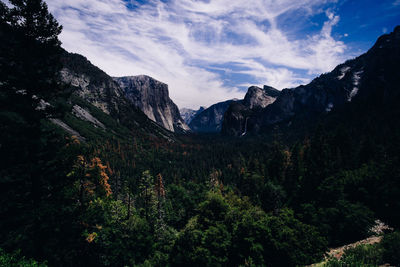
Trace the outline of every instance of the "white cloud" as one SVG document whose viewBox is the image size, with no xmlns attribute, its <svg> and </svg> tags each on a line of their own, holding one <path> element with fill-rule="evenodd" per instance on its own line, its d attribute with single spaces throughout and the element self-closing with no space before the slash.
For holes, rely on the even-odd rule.
<svg viewBox="0 0 400 267">
<path fill-rule="evenodd" d="M 195 108 L 232 98 L 242 98 L 244 93 L 237 88 L 227 86 L 224 82 L 224 77 L 214 71 L 221 65 L 235 66 L 235 68 L 227 67 L 230 74 L 248 75 L 252 81 L 260 85 L 267 84 L 281 89 L 307 82 L 310 76 L 300 77 L 294 69 L 303 70 L 311 74 L 329 71 L 344 59 L 345 44 L 332 38 L 332 29 L 338 22 L 340 18 L 330 11 L 326 11 L 326 20 L 320 32 L 294 40 L 279 27 L 278 18 L 284 13 L 298 11 L 308 16 L 320 10 L 322 5 L 333 0 L 212 0 L 208 1 L 186 0 L 171 0 L 167 2 L 151 0 L 145 5 L 133 0 L 129 2 L 136 8 L 128 9 L 124 0 L 52 0 L 47 2 L 51 11 L 65 28 L 60 37 L 65 48 L 69 51 L 82 54 L 95 64 L 112 76 L 118 76 L 146 74 L 169 84 L 170 96 L 180 107 L 191 107 Z"/>
<path fill-rule="evenodd" d="M 395 6 L 399 6 L 400 4 L 400 0 L 397 0 L 393 2 L 394 7 Z"/>
</svg>

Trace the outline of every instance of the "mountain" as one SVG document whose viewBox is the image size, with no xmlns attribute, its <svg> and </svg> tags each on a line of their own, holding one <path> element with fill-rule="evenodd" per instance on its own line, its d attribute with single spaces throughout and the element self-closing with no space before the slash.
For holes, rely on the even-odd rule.
<svg viewBox="0 0 400 267">
<path fill-rule="evenodd" d="M 206 107 L 201 107 L 197 110 L 195 110 L 187 108 L 183 108 L 179 110 L 182 117 L 186 124 L 190 124 L 190 123 L 195 116 L 202 112 L 205 108 Z"/>
<path fill-rule="evenodd" d="M 149 118 L 165 128 L 173 132 L 186 132 L 190 130 L 181 117 L 177 106 L 169 97 L 168 85 L 158 81 L 148 76 L 141 75 L 139 76 L 133 76 L 114 78 L 114 79 L 123 91 L 128 100 L 136 107 L 143 111 Z"/>
<path fill-rule="evenodd" d="M 256 266 L 318 266 L 399 266 L 400 228 L 400 90 L 400 29 L 379 39 L 376 45 L 364 56 L 341 65 L 330 74 L 325 74 L 309 85 L 281 92 L 269 87 L 251 87 L 243 100 L 231 103 L 225 117 L 237 119 L 224 123 L 240 123 L 238 133 L 261 132 L 267 127 L 275 130 L 249 138 L 228 138 L 218 135 L 196 135 L 178 136 L 147 117 L 127 96 L 121 86 L 82 56 L 62 52 L 58 38 L 61 28 L 47 11 L 47 4 L 37 1 L 0 1 L 0 171 L 0 266 L 243 266 L 251 263 Z M 326 259 L 328 248 L 356 242 L 362 245 L 345 251 L 342 259 Z M 298 125 L 309 129 L 293 141 L 286 136 L 299 130 Z M 378 235 L 369 239 L 381 243 L 363 244 L 373 232 Z"/>
<path fill-rule="evenodd" d="M 264 108 L 269 105 L 273 103 L 279 95 L 280 91 L 272 87 L 268 86 L 265 85 L 262 89 L 256 86 L 251 86 L 248 90 L 243 101 L 243 105 L 251 109 L 262 108 Z"/>
<path fill-rule="evenodd" d="M 306 119 L 308 124 L 321 116 L 355 102 L 366 101 L 370 103 L 385 102 L 390 101 L 398 97 L 399 91 L 396 87 L 400 82 L 398 72 L 400 68 L 400 25 L 390 34 L 386 34 L 380 37 L 375 44 L 367 53 L 338 66 L 329 73 L 321 75 L 307 85 L 302 85 L 292 89 L 284 89 L 277 98 L 275 102 L 265 107 L 260 107 L 245 109 L 233 106 L 227 112 L 224 120 L 223 133 L 237 136 L 249 132 L 259 132 L 268 128 L 272 125 L 284 122 L 290 124 L 296 120 Z"/>
<path fill-rule="evenodd" d="M 191 121 L 188 126 L 195 132 L 208 133 L 220 132 L 221 130 L 224 114 L 228 108 L 230 104 L 235 102 L 235 100 L 227 100 L 229 101 L 220 102 L 213 105 L 197 114 Z"/>
<path fill-rule="evenodd" d="M 143 113 L 150 119 L 170 131 L 175 131 L 184 132 L 190 130 L 180 117 L 178 109 L 168 96 L 168 86 L 149 77 L 145 76 L 113 78 L 95 66 L 83 56 L 64 51 L 62 58 L 61 80 L 72 87 L 74 94 L 95 106 L 119 121 L 127 125 L 137 125 L 139 113 Z"/>
<path fill-rule="evenodd" d="M 78 54 L 64 52 L 62 59 L 62 63 L 63 67 L 61 71 L 61 80 L 66 84 L 70 85 L 75 89 L 74 93 L 100 109 L 107 114 L 115 115 L 119 114 L 122 106 L 130 106 L 127 100 L 124 96 L 124 92 L 114 80 L 101 70 L 93 65 L 84 57 Z"/>
<path fill-rule="evenodd" d="M 243 100 L 232 103 L 227 110 L 224 116 L 223 131 L 226 134 L 238 136 L 243 135 L 247 133 L 248 118 L 260 110 L 270 105 L 275 102 L 280 93 L 280 91 L 272 87 L 266 85 L 262 88 L 255 86 L 249 87 L 244 99 Z"/>
<path fill-rule="evenodd" d="M 92 105 L 101 111 L 110 116 L 117 122 L 128 128 L 142 131 L 148 134 L 164 137 L 171 139 L 172 135 L 167 131 L 151 120 L 125 96 L 125 92 L 113 79 L 100 69 L 95 66 L 82 55 L 70 53 L 63 51 L 61 59 L 62 68 L 60 72 L 60 76 L 61 82 L 71 89 L 73 97 L 69 100 L 73 106 L 72 113 L 75 117 L 89 122 L 99 128 L 104 128 L 97 118 L 90 112 L 94 110 L 90 106 Z M 70 127 L 63 122 L 57 120 L 52 121 L 61 127 L 71 133 Z M 74 134 L 77 131 L 72 129 Z M 98 116 L 104 116 L 99 114 Z"/>
</svg>

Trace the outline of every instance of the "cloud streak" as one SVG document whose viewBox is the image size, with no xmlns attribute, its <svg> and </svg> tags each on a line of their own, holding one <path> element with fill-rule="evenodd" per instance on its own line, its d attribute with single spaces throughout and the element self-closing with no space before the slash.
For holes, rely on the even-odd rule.
<svg viewBox="0 0 400 267">
<path fill-rule="evenodd" d="M 242 98 L 245 92 L 239 87 L 244 84 L 267 84 L 281 89 L 307 82 L 312 75 L 330 70 L 345 58 L 346 45 L 332 37 L 332 29 L 341 18 L 323 8 L 333 0 L 212 0 L 208 1 L 190 0 L 149 1 L 144 4 L 137 1 L 109 0 L 52 0 L 47 3 L 51 11 L 64 27 L 60 38 L 68 51 L 82 54 L 110 75 L 117 76 L 146 74 L 169 84 L 170 96 L 179 106 L 196 108 L 202 105 L 207 106 L 219 101 L 234 98 Z M 326 11 L 326 19 L 320 29 L 311 35 L 295 38 L 281 28 L 280 19 L 284 14 L 294 14 L 300 16 L 311 16 Z M 238 74 L 244 81 L 233 86 L 234 82 L 230 77 L 237 77 Z M 222 65 L 227 66 L 228 71 L 219 70 Z"/>
</svg>

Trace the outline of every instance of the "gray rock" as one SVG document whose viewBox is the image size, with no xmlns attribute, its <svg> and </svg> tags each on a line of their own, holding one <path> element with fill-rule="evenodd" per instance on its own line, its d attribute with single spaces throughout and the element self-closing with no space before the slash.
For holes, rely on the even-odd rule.
<svg viewBox="0 0 400 267">
<path fill-rule="evenodd" d="M 274 88 L 266 85 L 262 88 L 254 86 L 249 87 L 244 99 L 243 100 L 232 103 L 225 113 L 222 131 L 224 134 L 238 136 L 242 136 L 246 135 L 249 129 L 249 123 L 251 126 L 251 119 L 254 114 L 274 103 L 281 92 Z"/>
<path fill-rule="evenodd" d="M 111 115 L 115 119 L 126 126 L 133 127 L 141 126 L 151 131 L 163 132 L 158 130 L 153 126 L 159 125 L 170 131 L 174 131 L 185 132 L 189 130 L 188 126 L 184 123 L 180 116 L 179 111 L 168 95 L 168 86 L 147 76 L 141 76 L 121 78 L 120 82 L 124 85 L 123 81 L 128 84 L 128 80 L 133 79 L 132 84 L 138 87 L 122 88 L 118 82 L 98 68 L 90 63 L 86 58 L 78 54 L 69 53 L 65 51 L 62 58 L 63 68 L 60 73 L 61 81 L 70 86 L 75 95 L 97 107 L 107 114 Z M 77 116 L 85 120 L 89 119 L 88 114 L 81 110 L 75 108 L 73 112 Z M 91 121 L 94 125 L 101 127 L 98 120 L 92 116 Z M 146 118 L 153 120 L 155 124 Z M 169 135 L 167 132 L 162 135 Z"/>
<path fill-rule="evenodd" d="M 143 111 L 149 118 L 165 128 L 173 132 L 188 132 L 190 129 L 183 120 L 180 115 L 179 109 L 173 101 L 169 97 L 168 85 L 145 75 L 140 75 L 138 76 L 132 76 L 113 78 L 115 80 L 123 91 L 128 100 L 136 107 Z"/>
<path fill-rule="evenodd" d="M 204 107 L 200 107 L 200 109 L 196 110 L 191 109 L 187 108 L 183 108 L 179 110 L 182 118 L 188 126 L 193 119 L 196 116 L 200 113 L 206 108 Z"/>
<path fill-rule="evenodd" d="M 106 128 L 103 123 L 102 123 L 96 118 L 87 110 L 83 108 L 78 105 L 74 105 L 72 111 L 73 114 L 77 117 L 83 120 L 88 121 L 94 125 L 96 127 L 103 128 L 101 129 L 106 129 Z"/>
<path fill-rule="evenodd" d="M 247 107 L 251 109 L 256 108 L 264 108 L 274 102 L 279 94 L 279 91 L 276 89 L 268 86 L 264 86 L 264 89 L 260 88 L 256 86 L 251 86 L 245 96 L 243 104 Z"/>
<path fill-rule="evenodd" d="M 229 101 L 220 102 L 211 106 L 197 114 L 192 120 L 189 125 L 193 132 L 210 133 L 215 133 L 221 131 L 224 115 L 226 111 L 231 103 L 235 102 L 235 100 L 227 100 Z"/>
</svg>

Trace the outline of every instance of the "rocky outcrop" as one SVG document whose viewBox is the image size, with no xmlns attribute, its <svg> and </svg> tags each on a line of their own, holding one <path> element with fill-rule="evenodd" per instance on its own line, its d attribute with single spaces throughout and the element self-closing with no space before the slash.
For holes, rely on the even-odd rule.
<svg viewBox="0 0 400 267">
<path fill-rule="evenodd" d="M 83 108 L 80 106 L 75 104 L 72 109 L 72 114 L 81 119 L 90 122 L 94 127 L 99 128 L 106 129 L 106 128 L 103 123 L 102 123 L 90 113 L 87 109 Z"/>
<path fill-rule="evenodd" d="M 173 132 L 186 132 L 190 130 L 181 117 L 177 106 L 169 97 L 168 85 L 158 81 L 148 76 L 141 75 L 139 76 L 133 76 L 114 78 L 115 80 L 123 91 L 128 100 L 136 107 L 143 111 L 149 118 L 165 128 Z"/>
<path fill-rule="evenodd" d="M 213 105 L 197 114 L 192 120 L 189 125 L 192 131 L 202 133 L 215 133 L 221 131 L 224 114 L 228 108 L 230 104 L 237 100 L 229 100 L 227 101 L 218 103 Z"/>
<path fill-rule="evenodd" d="M 276 89 L 272 87 L 268 86 L 264 86 L 264 88 L 263 89 L 256 86 L 251 86 L 248 90 L 243 101 L 243 105 L 251 109 L 261 108 L 265 108 L 267 106 L 273 103 L 276 99 L 280 92 Z"/>
<path fill-rule="evenodd" d="M 141 76 L 120 78 L 116 78 L 116 81 L 94 65 L 84 57 L 78 54 L 74 54 L 64 51 L 62 58 L 63 67 L 60 73 L 61 81 L 71 87 L 73 94 L 90 103 L 103 111 L 122 123 L 134 127 L 140 124 L 144 127 L 155 128 L 147 123 L 145 117 L 149 118 L 166 129 L 172 131 L 184 132 L 190 130 L 180 117 L 179 110 L 168 96 L 168 86 L 147 76 Z M 97 126 L 102 127 L 84 110 L 74 107 L 73 114 L 82 119 L 89 120 Z M 124 86 L 129 84 L 134 85 L 128 88 Z"/>
<path fill-rule="evenodd" d="M 272 87 L 266 85 L 262 88 L 255 86 L 249 87 L 244 99 L 231 104 L 224 116 L 223 129 L 223 133 L 228 135 L 241 136 L 245 135 L 248 131 L 249 119 L 256 113 L 275 102 L 275 101 L 280 94 L 280 91 Z"/>
<path fill-rule="evenodd" d="M 206 108 L 204 107 L 200 107 L 200 109 L 196 110 L 191 109 L 187 108 L 183 108 L 179 110 L 182 118 L 188 126 L 193 119 L 196 116 L 200 113 Z"/>
<path fill-rule="evenodd" d="M 289 123 L 296 118 L 307 118 L 307 121 L 311 121 L 322 115 L 357 101 L 365 101 L 369 98 L 372 102 L 392 100 L 399 95 L 398 85 L 400 82 L 398 73 L 400 69 L 400 26 L 397 26 L 393 33 L 381 36 L 373 47 L 366 53 L 356 58 L 338 66 L 331 72 L 320 76 L 307 85 L 303 85 L 292 89 L 284 89 L 273 103 L 264 107 L 248 108 L 252 103 L 248 101 L 240 106 L 230 108 L 226 114 L 223 126 L 223 133 L 230 135 L 242 136 L 245 127 L 247 132 L 258 132 L 278 123 Z M 248 112 L 245 116 L 243 111 Z M 261 93 L 256 93 L 257 97 Z"/>
<path fill-rule="evenodd" d="M 106 113 L 115 116 L 120 113 L 121 107 L 129 104 L 124 97 L 123 91 L 113 79 L 101 70 L 93 65 L 84 57 L 78 54 L 74 54 L 65 52 L 62 58 L 63 67 L 61 71 L 61 79 L 64 83 L 69 85 L 74 89 L 73 93 L 97 107 Z"/>
</svg>

